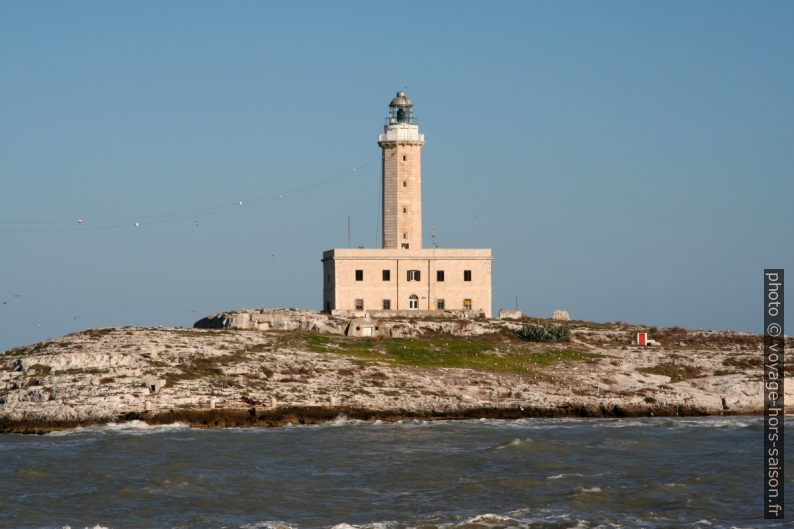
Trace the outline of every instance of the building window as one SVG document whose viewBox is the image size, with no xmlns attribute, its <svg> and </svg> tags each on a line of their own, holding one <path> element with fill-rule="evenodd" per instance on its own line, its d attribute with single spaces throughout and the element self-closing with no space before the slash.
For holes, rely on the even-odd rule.
<svg viewBox="0 0 794 529">
<path fill-rule="evenodd" d="M 417 309 L 418 307 L 418 297 L 415 295 L 411 295 L 409 298 L 409 308 L 412 309 Z"/>
<path fill-rule="evenodd" d="M 402 161 L 407 161 L 407 156 L 405 155 L 402 156 Z"/>
<path fill-rule="evenodd" d="M 409 249 L 409 243 L 402 243 L 401 246 L 402 249 Z"/>
<path fill-rule="evenodd" d="M 407 214 L 407 207 L 403 207 L 402 210 L 403 214 Z"/>
<path fill-rule="evenodd" d="M 355 280 L 358 281 L 363 281 L 363 277 L 364 275 L 363 270 L 356 270 L 355 273 Z"/>
<path fill-rule="evenodd" d="M 408 270 L 407 273 L 407 281 L 420 281 L 421 275 L 419 270 Z"/>
<path fill-rule="evenodd" d="M 467 298 L 463 300 L 463 305 L 464 309 L 469 310 L 471 310 L 472 306 L 472 300 Z"/>
<path fill-rule="evenodd" d="M 445 303 L 444 299 L 438 299 L 437 302 L 437 309 L 440 310 L 444 310 L 445 308 Z"/>
<path fill-rule="evenodd" d="M 382 270 L 382 280 L 385 281 L 390 281 L 390 270 L 386 269 L 384 270 Z"/>
<path fill-rule="evenodd" d="M 403 182 L 403 187 L 407 187 L 407 182 L 405 179 Z"/>
<path fill-rule="evenodd" d="M 382 306 L 383 310 L 390 310 L 390 299 L 386 299 L 382 300 Z"/>
<path fill-rule="evenodd" d="M 362 299 L 356 299 L 355 302 L 355 310 L 363 310 L 364 308 L 364 300 Z"/>
<path fill-rule="evenodd" d="M 437 273 L 437 282 L 444 282 L 444 271 L 442 270 L 438 270 Z"/>
<path fill-rule="evenodd" d="M 464 281 L 471 281 L 471 276 L 472 278 L 471 271 L 471 270 L 464 270 Z"/>
</svg>

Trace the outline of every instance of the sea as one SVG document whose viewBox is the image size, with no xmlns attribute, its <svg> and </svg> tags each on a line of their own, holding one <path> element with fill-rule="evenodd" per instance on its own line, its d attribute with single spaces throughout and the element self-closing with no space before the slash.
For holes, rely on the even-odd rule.
<svg viewBox="0 0 794 529">
<path fill-rule="evenodd" d="M 83 428 L 43 435 L 0 434 L 0 528 L 235 528 L 298 529 L 319 528 L 415 529 L 577 528 L 694 528 L 698 529 L 794 527 L 794 503 L 787 504 L 788 521 L 763 520 L 763 428 L 759 417 L 571 419 L 367 422 L 339 418 L 325 425 L 200 430 L 180 424 L 156 426 L 133 422 Z M 788 476 L 794 476 L 794 459 L 788 451 Z M 787 486 L 793 496 L 792 477 L 786 478 Z"/>
</svg>

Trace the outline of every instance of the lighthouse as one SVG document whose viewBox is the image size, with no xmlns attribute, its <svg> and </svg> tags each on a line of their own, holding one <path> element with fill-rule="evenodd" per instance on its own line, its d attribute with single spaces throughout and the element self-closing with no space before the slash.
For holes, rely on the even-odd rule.
<svg viewBox="0 0 794 529">
<path fill-rule="evenodd" d="M 323 310 L 336 315 L 355 317 L 371 317 L 428 315 L 442 317 L 491 317 L 491 282 L 492 256 L 489 248 L 461 249 L 422 246 L 422 186 L 421 155 L 425 142 L 414 116 L 414 105 L 405 91 L 399 91 L 389 104 L 386 123 L 377 140 L 382 156 L 381 176 L 382 194 L 382 248 L 336 248 L 323 252 Z"/>
<path fill-rule="evenodd" d="M 419 126 L 414 121 L 413 104 L 404 91 L 399 91 L 390 103 L 387 123 L 384 127 L 384 132 L 378 136 L 378 144 L 382 150 L 382 234 L 383 248 L 398 249 L 422 249 L 421 151 L 424 144 L 424 136 L 419 133 Z"/>
</svg>

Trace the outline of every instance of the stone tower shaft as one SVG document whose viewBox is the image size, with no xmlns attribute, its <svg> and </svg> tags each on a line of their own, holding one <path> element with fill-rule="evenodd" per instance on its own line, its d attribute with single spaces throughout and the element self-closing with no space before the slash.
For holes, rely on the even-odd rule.
<svg viewBox="0 0 794 529">
<path fill-rule="evenodd" d="M 424 144 L 424 139 L 413 119 L 413 105 L 404 92 L 400 91 L 390 104 L 388 122 L 384 129 L 384 133 L 379 135 L 378 143 L 382 150 L 382 234 L 383 248 L 396 249 L 422 249 L 421 155 L 421 150 Z"/>
</svg>

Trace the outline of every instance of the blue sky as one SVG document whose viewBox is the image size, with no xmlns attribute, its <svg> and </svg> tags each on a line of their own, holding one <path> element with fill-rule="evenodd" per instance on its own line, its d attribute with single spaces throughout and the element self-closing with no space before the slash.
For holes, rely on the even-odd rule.
<svg viewBox="0 0 794 529">
<path fill-rule="evenodd" d="M 581 319 L 760 331 L 762 268 L 794 266 L 794 174 L 794 35 L 792 2 L 697 2 L 337 2 L 3 2 L 0 17 L 0 350 L 88 327 L 119 325 L 189 325 L 205 314 L 243 307 L 321 307 L 321 251 L 347 244 L 347 215 L 351 216 L 354 245 L 375 246 L 379 203 L 378 135 L 394 91 L 407 88 L 427 142 L 423 154 L 424 229 L 426 245 L 433 229 L 441 247 L 471 247 L 477 218 L 477 245 L 494 248 L 494 308 L 518 306 L 529 314 L 545 316 L 560 308 Z"/>
</svg>

